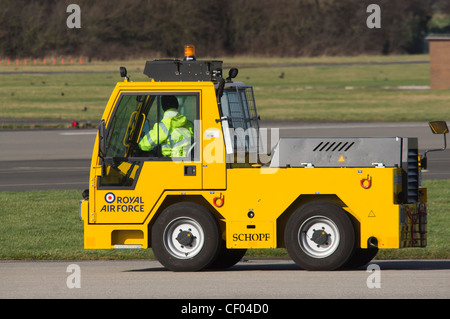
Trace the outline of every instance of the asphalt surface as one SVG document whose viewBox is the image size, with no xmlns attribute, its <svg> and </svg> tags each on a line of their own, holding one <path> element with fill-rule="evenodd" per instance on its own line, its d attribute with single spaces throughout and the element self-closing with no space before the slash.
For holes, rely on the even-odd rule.
<svg viewBox="0 0 450 319">
<path fill-rule="evenodd" d="M 86 189 L 88 184 L 90 160 L 96 135 L 96 130 L 77 130 L 43 130 L 21 131 L 0 131 L 0 146 L 2 150 L 0 157 L 0 191 L 20 191 L 62 189 Z"/>
<path fill-rule="evenodd" d="M 88 184 L 90 159 L 97 130 L 74 130 L 0 131 L 0 191 L 19 191 L 61 189 L 86 189 Z M 279 129 L 278 133 L 280 137 L 332 137 L 390 137 L 394 136 L 419 137 L 419 147 L 422 153 L 425 149 L 443 148 L 443 137 L 432 134 L 427 123 L 312 123 L 290 122 L 262 122 L 262 127 Z M 450 179 L 450 149 L 443 152 L 429 152 L 429 169 L 423 175 L 423 179 Z"/>
<path fill-rule="evenodd" d="M 0 261 L 0 298 L 59 298 L 81 298 L 86 299 L 97 298 L 132 299 L 136 298 L 155 299 L 179 299 L 195 303 L 194 299 L 227 299 L 237 303 L 239 299 L 251 299 L 254 303 L 261 299 L 295 299 L 308 298 L 332 299 L 343 298 L 362 299 L 366 298 L 401 299 L 417 298 L 422 299 L 450 299 L 450 260 L 421 260 L 375 261 L 371 263 L 372 267 L 365 267 L 355 271 L 313 272 L 301 270 L 290 260 L 249 260 L 238 264 L 226 271 L 207 271 L 192 273 L 178 273 L 165 270 L 157 261 L 137 260 L 127 261 Z M 68 266 L 76 264 L 78 269 Z"/>
</svg>

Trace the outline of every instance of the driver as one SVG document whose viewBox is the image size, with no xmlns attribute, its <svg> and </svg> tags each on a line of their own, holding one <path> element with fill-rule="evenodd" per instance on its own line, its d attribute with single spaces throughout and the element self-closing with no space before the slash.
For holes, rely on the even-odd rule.
<svg viewBox="0 0 450 319">
<path fill-rule="evenodd" d="M 178 101 L 176 97 L 171 95 L 166 95 L 161 97 L 161 103 L 164 114 L 163 118 L 160 122 L 155 124 L 153 128 L 144 135 L 138 144 L 140 149 L 144 151 L 150 151 L 160 144 L 161 146 L 161 151 L 163 156 L 173 158 L 186 157 L 189 149 L 192 143 L 194 132 L 192 123 L 182 114 L 178 113 Z"/>
</svg>

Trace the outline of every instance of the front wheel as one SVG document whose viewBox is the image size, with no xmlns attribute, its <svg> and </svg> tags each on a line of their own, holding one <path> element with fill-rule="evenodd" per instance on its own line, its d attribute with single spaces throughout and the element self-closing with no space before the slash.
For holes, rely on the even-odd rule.
<svg viewBox="0 0 450 319">
<path fill-rule="evenodd" d="M 289 219 L 285 231 L 285 241 L 287 250 L 292 259 L 302 268 L 309 270 L 333 270 L 337 269 L 346 263 L 351 257 L 354 249 L 355 239 L 355 234 L 352 222 L 345 211 L 337 205 L 330 202 L 321 201 L 317 201 L 303 205 L 295 211 Z"/>
<path fill-rule="evenodd" d="M 219 228 L 214 216 L 203 206 L 189 202 L 173 204 L 165 209 L 157 219 L 152 227 L 152 248 L 155 256 L 161 264 L 170 270 L 175 271 L 196 271 L 201 270 L 209 266 L 217 257 L 220 250 L 220 245 Z"/>
<path fill-rule="evenodd" d="M 247 251 L 247 249 L 227 249 L 226 246 L 226 242 L 222 240 L 220 251 L 217 258 L 209 267 L 211 269 L 226 269 L 232 267 L 242 259 Z"/>
</svg>

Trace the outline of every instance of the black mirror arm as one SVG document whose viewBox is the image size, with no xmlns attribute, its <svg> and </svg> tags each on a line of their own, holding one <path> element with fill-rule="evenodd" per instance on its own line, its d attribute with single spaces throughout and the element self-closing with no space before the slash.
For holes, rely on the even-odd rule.
<svg viewBox="0 0 450 319">
<path fill-rule="evenodd" d="M 423 157 L 421 161 L 422 167 L 423 169 L 427 169 L 427 154 L 430 152 L 442 151 L 446 150 L 447 146 L 447 141 L 446 137 L 447 133 L 446 133 L 442 135 L 444 135 L 444 147 L 439 149 L 434 149 L 426 150 L 424 153 Z"/>
<path fill-rule="evenodd" d="M 106 150 L 105 131 L 105 122 L 106 121 L 102 120 L 99 125 L 98 134 L 98 143 L 99 143 L 98 147 L 99 147 L 98 151 L 99 157 L 103 160 L 106 154 Z"/>
</svg>

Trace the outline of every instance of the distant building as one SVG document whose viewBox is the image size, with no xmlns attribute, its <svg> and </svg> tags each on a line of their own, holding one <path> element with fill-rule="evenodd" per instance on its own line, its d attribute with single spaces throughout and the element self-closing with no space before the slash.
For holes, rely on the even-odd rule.
<svg viewBox="0 0 450 319">
<path fill-rule="evenodd" d="M 430 63 L 430 83 L 431 89 L 437 90 L 442 89 L 450 89 L 450 34 L 431 34 L 425 39 L 429 41 Z"/>
</svg>

